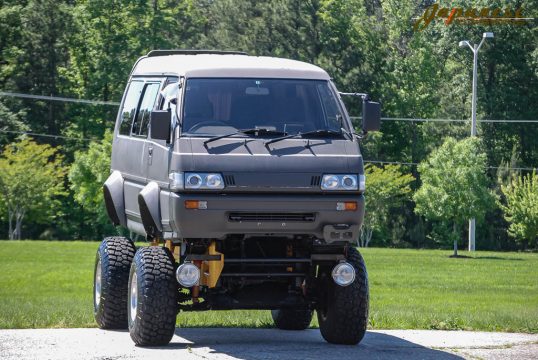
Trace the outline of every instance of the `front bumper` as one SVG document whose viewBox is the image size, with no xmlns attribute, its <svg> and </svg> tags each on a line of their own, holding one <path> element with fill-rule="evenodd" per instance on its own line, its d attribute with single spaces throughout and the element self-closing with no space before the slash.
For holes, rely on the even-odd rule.
<svg viewBox="0 0 538 360">
<path fill-rule="evenodd" d="M 364 214 L 364 196 L 360 194 L 338 194 L 296 195 L 282 194 L 278 195 L 266 194 L 221 194 L 199 193 L 170 193 L 170 225 L 180 238 L 213 238 L 220 239 L 232 234 L 259 235 L 310 235 L 328 242 L 337 241 L 355 241 L 358 237 Z M 352 211 L 336 211 L 337 202 L 356 201 L 358 210 Z M 207 209 L 185 209 L 185 200 L 207 201 Z"/>
</svg>

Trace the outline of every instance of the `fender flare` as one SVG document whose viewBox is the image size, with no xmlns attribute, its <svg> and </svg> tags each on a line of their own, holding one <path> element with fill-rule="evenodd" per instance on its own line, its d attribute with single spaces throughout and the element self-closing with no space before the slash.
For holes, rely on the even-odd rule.
<svg viewBox="0 0 538 360">
<path fill-rule="evenodd" d="M 159 199 L 160 189 L 156 182 L 149 182 L 138 195 L 138 201 L 142 223 L 148 237 L 160 237 L 163 229 L 162 226 L 160 214 L 160 203 Z"/>
<path fill-rule="evenodd" d="M 126 227 L 127 224 L 124 201 L 124 179 L 119 171 L 113 171 L 109 177 L 108 177 L 103 186 L 103 192 L 106 210 L 110 219 L 114 225 L 120 225 Z"/>
</svg>

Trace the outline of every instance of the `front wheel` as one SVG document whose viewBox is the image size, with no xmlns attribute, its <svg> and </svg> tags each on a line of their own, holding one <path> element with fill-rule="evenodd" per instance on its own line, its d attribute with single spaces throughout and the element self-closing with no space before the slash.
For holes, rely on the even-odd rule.
<svg viewBox="0 0 538 360">
<path fill-rule="evenodd" d="M 175 277 L 175 263 L 172 255 L 168 249 L 164 247 L 151 246 L 141 248 L 137 251 L 130 270 L 128 300 L 128 322 L 130 335 L 135 344 L 142 346 L 154 346 L 165 345 L 169 343 L 174 334 L 176 318 L 178 307 L 178 287 Z"/>
<path fill-rule="evenodd" d="M 317 310 L 320 331 L 324 339 L 330 343 L 354 345 L 359 343 L 365 335 L 368 323 L 369 297 L 368 277 L 365 264 L 363 259 L 359 252 L 354 248 L 349 248 L 348 251 L 347 261 L 355 268 L 356 276 L 354 281 L 350 285 L 343 287 L 338 285 L 334 282 L 329 274 L 323 277 L 322 284 L 322 300 L 320 306 Z"/>
</svg>

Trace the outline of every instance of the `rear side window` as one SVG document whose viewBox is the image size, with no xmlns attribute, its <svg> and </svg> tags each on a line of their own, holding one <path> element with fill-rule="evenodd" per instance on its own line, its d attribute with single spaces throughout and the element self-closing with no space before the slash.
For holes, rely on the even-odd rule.
<svg viewBox="0 0 538 360">
<path fill-rule="evenodd" d="M 138 104 L 144 85 L 144 81 L 132 81 L 129 86 L 125 99 L 122 110 L 121 115 L 121 122 L 120 126 L 119 133 L 123 135 L 130 135 L 132 123 L 135 116 Z"/>
<path fill-rule="evenodd" d="M 151 112 L 154 108 L 155 104 L 160 88 L 160 83 L 156 82 L 154 83 L 146 83 L 143 93 L 143 96 L 141 102 L 140 107 L 132 127 L 132 135 L 148 136 L 148 126 Z"/>
</svg>

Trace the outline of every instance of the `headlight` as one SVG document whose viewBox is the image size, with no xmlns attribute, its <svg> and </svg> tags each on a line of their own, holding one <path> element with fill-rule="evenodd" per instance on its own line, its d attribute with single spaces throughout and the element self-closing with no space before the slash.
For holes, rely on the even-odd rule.
<svg viewBox="0 0 538 360">
<path fill-rule="evenodd" d="M 177 190 L 188 189 L 224 189 L 224 182 L 221 174 L 215 173 L 200 173 L 188 172 L 184 173 L 178 172 L 174 172 L 169 174 L 170 182 L 170 187 L 173 191 Z"/>
<path fill-rule="evenodd" d="M 364 175 L 358 176 L 354 174 L 344 174 L 342 175 L 328 174 L 323 176 L 321 184 L 321 189 L 326 190 L 359 190 L 364 191 L 364 188 L 358 185 L 364 185 Z"/>
<path fill-rule="evenodd" d="M 338 189 L 340 181 L 337 175 L 324 175 L 323 178 L 321 185 L 322 189 L 329 190 L 334 190 Z"/>
<path fill-rule="evenodd" d="M 198 174 L 185 174 L 185 187 L 188 188 L 193 189 L 197 189 L 201 187 L 202 185 L 202 177 Z"/>
</svg>

